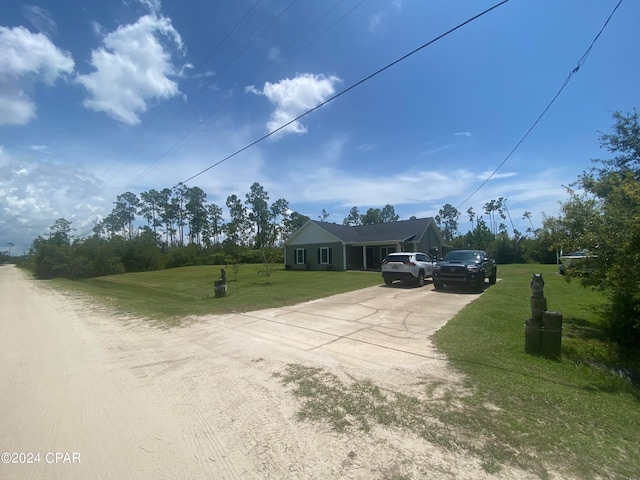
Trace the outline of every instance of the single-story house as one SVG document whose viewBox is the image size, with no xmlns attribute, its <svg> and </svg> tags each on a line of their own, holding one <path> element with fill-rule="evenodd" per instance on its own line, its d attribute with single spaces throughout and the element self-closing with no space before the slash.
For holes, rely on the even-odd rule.
<svg viewBox="0 0 640 480">
<path fill-rule="evenodd" d="M 439 230 L 433 218 L 416 219 L 370 225 L 352 226 L 309 220 L 284 243 L 284 261 L 286 269 L 329 270 L 373 270 L 380 269 L 382 260 L 391 252 L 410 251 L 419 251 L 433 254 L 440 258 L 444 243 Z"/>
</svg>

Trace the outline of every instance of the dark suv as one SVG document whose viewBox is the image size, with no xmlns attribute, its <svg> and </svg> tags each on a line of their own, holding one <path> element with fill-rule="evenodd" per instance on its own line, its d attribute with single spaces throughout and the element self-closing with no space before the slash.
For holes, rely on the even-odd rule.
<svg viewBox="0 0 640 480">
<path fill-rule="evenodd" d="M 486 252 L 479 250 L 453 250 L 446 254 L 443 260 L 437 263 L 434 268 L 433 279 L 435 289 L 442 289 L 444 285 L 466 285 L 478 292 L 482 292 L 485 278 L 488 278 L 490 284 L 496 284 L 497 268 L 495 260 L 489 258 Z"/>
</svg>

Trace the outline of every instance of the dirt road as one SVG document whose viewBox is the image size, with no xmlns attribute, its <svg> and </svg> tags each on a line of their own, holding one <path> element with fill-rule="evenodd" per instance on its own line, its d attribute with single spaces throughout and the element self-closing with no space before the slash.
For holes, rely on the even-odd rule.
<svg viewBox="0 0 640 480">
<path fill-rule="evenodd" d="M 374 287 L 296 306 L 202 319 L 190 326 L 167 331 L 115 316 L 77 298 L 57 293 L 10 265 L 0 267 L 0 472 L 2 479 L 255 479 L 490 478 L 483 471 L 478 460 L 443 451 L 412 434 L 392 429 L 376 428 L 367 434 L 356 430 L 338 434 L 322 423 L 300 422 L 294 418 L 299 402 L 275 375 L 292 363 L 322 367 L 333 373 L 366 379 L 401 390 L 415 390 L 417 377 L 457 382 L 458 376 L 447 368 L 445 359 L 431 347 L 429 336 L 476 295 L 435 293 L 430 285 L 419 289 Z"/>
</svg>

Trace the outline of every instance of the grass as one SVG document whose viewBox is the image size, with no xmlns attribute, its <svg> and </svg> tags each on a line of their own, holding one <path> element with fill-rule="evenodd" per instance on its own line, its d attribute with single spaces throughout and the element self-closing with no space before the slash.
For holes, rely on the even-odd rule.
<svg viewBox="0 0 640 480">
<path fill-rule="evenodd" d="M 298 418 L 302 420 L 323 421 L 339 432 L 352 428 L 368 431 L 373 424 L 392 426 L 411 431 L 432 443 L 454 450 L 461 448 L 479 457 L 487 474 L 499 473 L 505 464 L 521 468 L 545 480 L 554 471 L 561 475 L 584 479 L 609 478 L 640 478 L 640 465 L 636 458 L 640 440 L 640 389 L 601 366 L 614 366 L 619 359 L 632 357 L 605 341 L 596 312 L 603 299 L 598 293 L 586 290 L 576 283 L 567 283 L 552 266 L 509 265 L 499 268 L 501 280 L 466 308 L 435 335 L 435 342 L 448 356 L 453 367 L 464 373 L 467 379 L 464 393 L 444 385 L 416 379 L 416 384 L 424 384 L 423 394 L 417 397 L 379 388 L 366 379 L 345 382 L 326 370 L 290 364 L 279 376 L 283 384 L 292 386 L 292 392 L 301 402 Z M 548 309 L 563 312 L 563 357 L 559 362 L 524 353 L 524 321 L 530 314 L 530 279 L 533 272 L 544 274 Z M 637 368 L 637 358 L 625 366 Z"/>
<path fill-rule="evenodd" d="M 491 432 L 492 439 L 484 448 L 497 462 L 527 465 L 544 471 L 545 463 L 560 463 L 572 474 L 582 478 L 640 478 L 640 466 L 635 453 L 640 442 L 640 389 L 606 369 L 592 366 L 616 366 L 621 358 L 632 359 L 631 355 L 606 341 L 597 313 L 604 298 L 597 292 L 585 289 L 576 282 L 567 283 L 553 266 L 508 265 L 500 267 L 499 271 L 504 280 L 488 290 L 435 335 L 434 341 L 448 356 L 453 366 L 467 375 L 469 385 L 474 393 L 463 401 L 474 416 L 473 430 Z M 525 354 L 523 346 L 523 320 L 530 316 L 529 281 L 534 272 L 543 273 L 548 309 L 563 312 L 563 356 L 560 362 Z M 639 366 L 636 352 L 635 361 L 629 361 L 623 366 L 634 369 Z M 487 404 L 496 405 L 497 412 L 482 412 Z"/>
<path fill-rule="evenodd" d="M 226 297 L 214 298 L 213 282 L 220 277 L 220 266 L 208 266 L 186 267 L 149 272 L 123 274 L 77 281 L 58 279 L 51 281 L 54 286 L 67 291 L 90 295 L 102 303 L 122 313 L 150 319 L 163 326 L 177 326 L 187 317 L 248 311 L 294 304 L 366 287 L 381 284 L 382 280 L 380 274 L 375 272 L 289 271 L 279 268 L 271 271 L 268 286 L 264 277 L 258 274 L 263 265 L 241 265 L 235 278 L 231 269 L 227 269 L 228 292 Z"/>
</svg>

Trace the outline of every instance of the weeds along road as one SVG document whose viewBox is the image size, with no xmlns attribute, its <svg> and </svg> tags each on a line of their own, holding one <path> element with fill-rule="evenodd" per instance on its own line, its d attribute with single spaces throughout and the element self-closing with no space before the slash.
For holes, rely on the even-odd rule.
<svg viewBox="0 0 640 480">
<path fill-rule="evenodd" d="M 430 284 L 420 289 L 375 287 L 290 307 L 199 319 L 188 326 L 165 331 L 135 320 L 118 317 L 82 299 L 57 292 L 11 265 L 0 267 L 0 479 L 264 479 L 340 478 L 359 479 L 386 478 L 487 478 L 478 461 L 460 453 L 445 451 L 407 432 L 378 427 L 367 433 L 355 429 L 339 435 L 325 424 L 296 421 L 299 402 L 277 377 L 292 363 L 324 368 L 344 379 L 365 378 L 393 391 L 417 392 L 419 380 L 454 385 L 460 378 L 447 368 L 445 359 L 432 348 L 429 336 L 476 295 L 437 295 Z M 511 478 L 523 477 L 520 472 L 506 471 Z"/>
</svg>

